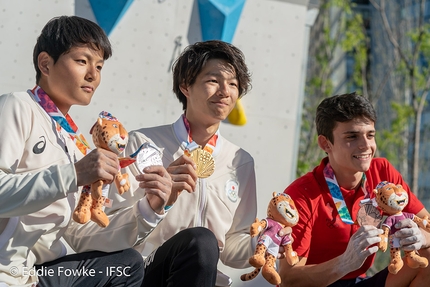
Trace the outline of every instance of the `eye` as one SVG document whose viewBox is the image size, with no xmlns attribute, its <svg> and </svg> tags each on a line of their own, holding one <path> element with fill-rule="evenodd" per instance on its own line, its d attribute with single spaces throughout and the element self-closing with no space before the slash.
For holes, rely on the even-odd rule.
<svg viewBox="0 0 430 287">
<path fill-rule="evenodd" d="M 98 71 L 101 71 L 103 67 L 102 65 L 97 65 L 96 68 Z"/>
<path fill-rule="evenodd" d="M 117 124 L 113 124 L 114 129 L 115 128 L 118 128 Z"/>
<path fill-rule="evenodd" d="M 78 59 L 78 60 L 75 61 L 82 64 L 86 64 L 86 60 L 82 59 Z"/>
</svg>

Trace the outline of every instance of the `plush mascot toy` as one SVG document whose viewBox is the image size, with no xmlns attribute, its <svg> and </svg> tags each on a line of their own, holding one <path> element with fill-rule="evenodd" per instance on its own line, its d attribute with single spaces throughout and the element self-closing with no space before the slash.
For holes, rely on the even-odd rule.
<svg viewBox="0 0 430 287">
<path fill-rule="evenodd" d="M 280 246 L 285 247 L 285 254 L 287 262 L 291 265 L 295 265 L 299 261 L 297 254 L 292 248 L 292 238 L 288 235 L 279 238 L 278 232 L 285 227 L 292 227 L 296 225 L 299 218 L 297 210 L 293 201 L 289 195 L 282 193 L 273 192 L 273 197 L 269 203 L 267 211 L 267 218 L 260 221 L 256 218 L 250 229 L 251 236 L 254 237 L 260 233 L 254 255 L 249 259 L 249 263 L 256 269 L 250 273 L 241 276 L 241 281 L 246 281 L 254 279 L 261 270 L 263 276 L 270 284 L 277 285 L 281 283 L 281 279 L 275 267 L 275 263 Z"/>
<path fill-rule="evenodd" d="M 84 186 L 79 202 L 73 213 L 73 218 L 76 222 L 84 224 L 90 220 L 90 219 L 102 227 L 106 227 L 109 223 L 109 219 L 104 211 L 104 207 L 109 185 L 103 183 L 102 179 L 88 186 Z M 112 151 L 118 155 L 123 152 L 128 142 L 128 133 L 119 121 L 109 113 L 102 111 L 90 131 L 94 143 L 96 147 Z M 119 171 L 114 180 L 114 182 L 120 195 L 129 190 L 128 174 L 123 174 Z M 132 158 L 119 158 L 121 167 L 125 167 L 134 161 Z"/>
<path fill-rule="evenodd" d="M 408 203 L 408 194 L 404 189 L 402 185 L 398 185 L 385 181 L 379 183 L 374 191 L 376 197 L 375 199 L 379 207 L 388 217 L 384 220 L 382 228 L 384 232 L 381 236 L 381 241 L 378 246 L 381 251 L 385 252 L 388 244 L 388 238 L 390 243 L 390 263 L 388 267 L 389 272 L 396 275 L 403 266 L 403 262 L 401 255 L 399 240 L 393 235 L 398 229 L 395 228 L 395 224 L 401 220 L 409 218 L 413 220 L 418 226 L 430 232 L 430 224 L 428 224 L 428 217 L 420 218 L 411 213 L 401 212 Z M 424 268 L 428 266 L 428 260 L 425 258 L 418 255 L 416 251 L 404 251 L 407 265 L 412 268 Z"/>
</svg>

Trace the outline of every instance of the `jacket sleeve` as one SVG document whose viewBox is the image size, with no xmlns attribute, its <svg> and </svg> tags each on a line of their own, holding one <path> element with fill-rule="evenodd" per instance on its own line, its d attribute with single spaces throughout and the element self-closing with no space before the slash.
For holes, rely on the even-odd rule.
<svg viewBox="0 0 430 287">
<path fill-rule="evenodd" d="M 233 218 L 233 222 L 229 231 L 227 232 L 226 237 L 225 247 L 220 254 L 221 261 L 227 266 L 235 268 L 243 268 L 250 267 L 248 260 L 253 255 L 257 237 L 251 239 L 250 232 L 250 227 L 257 215 L 256 181 L 255 174 L 254 161 L 252 160 L 237 168 L 237 176 L 240 186 L 241 200 Z"/>
<path fill-rule="evenodd" d="M 158 223 L 145 219 L 140 210 L 142 207 L 151 209 L 145 197 L 133 205 L 119 210 L 109 215 L 110 224 L 104 228 L 91 221 L 85 224 L 81 224 L 71 221 L 65 234 L 64 238 L 70 246 L 76 252 L 83 252 L 96 250 L 106 252 L 112 252 L 125 249 L 130 248 L 138 244 L 146 238 Z M 161 220 L 164 217 L 160 216 L 155 221 Z"/>
<path fill-rule="evenodd" d="M 75 178 L 76 176 L 73 164 L 54 165 L 44 168 L 35 169 L 31 172 L 17 174 L 18 167 L 26 158 L 26 142 L 31 132 L 35 119 L 33 111 L 30 105 L 11 94 L 0 96 L 0 197 L 0 218 L 6 218 L 28 214 L 42 209 L 57 200 L 66 197 L 68 192 L 75 192 L 78 190 Z"/>
<path fill-rule="evenodd" d="M 167 214 L 159 215 L 154 212 L 147 201 L 144 190 L 139 187 L 135 177 L 138 173 L 137 169 L 134 164 L 122 169 L 122 173 L 129 174 L 130 190 L 120 196 L 114 184 L 110 185 L 108 196 L 113 202 L 113 207 L 104 209 L 110 220 L 109 226 L 103 228 L 91 221 L 84 224 L 80 224 L 73 221 L 70 223 L 64 237 L 70 246 L 77 252 L 82 252 L 96 250 L 107 252 L 111 252 L 130 248 L 141 243 Z M 128 155 L 134 152 L 142 143 L 142 139 L 131 132 L 129 142 L 126 149 L 125 154 Z"/>
</svg>

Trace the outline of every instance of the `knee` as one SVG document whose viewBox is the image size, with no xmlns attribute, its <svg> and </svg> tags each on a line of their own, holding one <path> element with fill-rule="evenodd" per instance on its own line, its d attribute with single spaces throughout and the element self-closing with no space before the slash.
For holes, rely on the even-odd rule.
<svg viewBox="0 0 430 287">
<path fill-rule="evenodd" d="M 200 227 L 191 228 L 184 230 L 189 238 L 189 246 L 188 244 L 189 251 L 195 255 L 203 261 L 207 263 L 211 262 L 216 265 L 218 261 L 219 257 L 219 251 L 218 242 L 213 232 L 206 228 Z"/>
<path fill-rule="evenodd" d="M 143 269 L 143 259 L 141 254 L 136 250 L 132 248 L 130 248 L 122 251 L 122 258 L 126 259 L 122 262 L 127 262 L 127 264 L 130 268 L 137 269 Z"/>
</svg>

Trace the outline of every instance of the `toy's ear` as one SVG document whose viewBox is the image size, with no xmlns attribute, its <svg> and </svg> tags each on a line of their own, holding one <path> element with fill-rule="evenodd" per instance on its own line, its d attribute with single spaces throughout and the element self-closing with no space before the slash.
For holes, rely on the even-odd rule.
<svg viewBox="0 0 430 287">
<path fill-rule="evenodd" d="M 373 192 L 375 195 L 378 194 L 378 190 L 376 189 L 374 189 Z"/>
<path fill-rule="evenodd" d="M 91 128 L 89 133 L 92 134 L 93 130 L 96 125 L 101 125 L 102 124 L 102 120 L 99 116 L 96 122 Z"/>
<path fill-rule="evenodd" d="M 272 197 L 274 197 L 278 194 L 275 192 L 274 192 L 272 193 Z"/>
</svg>

